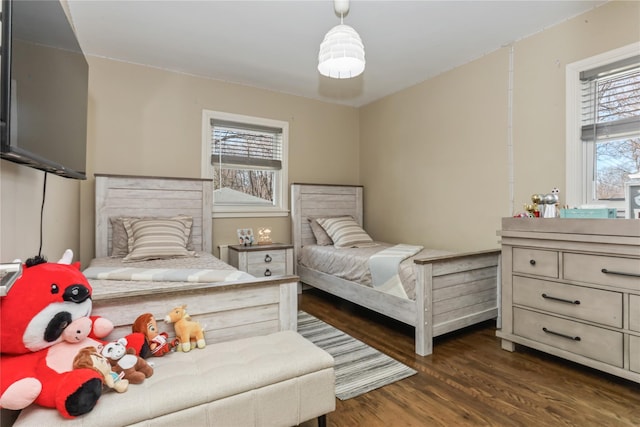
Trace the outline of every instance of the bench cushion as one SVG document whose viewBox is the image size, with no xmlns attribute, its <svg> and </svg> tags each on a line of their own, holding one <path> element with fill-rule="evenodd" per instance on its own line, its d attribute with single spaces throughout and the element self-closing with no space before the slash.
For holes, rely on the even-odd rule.
<svg viewBox="0 0 640 427">
<path fill-rule="evenodd" d="M 208 345 L 203 349 L 194 349 L 187 353 L 172 353 L 160 358 L 149 359 L 155 363 L 155 374 L 140 385 L 131 385 L 125 393 L 105 392 L 91 413 L 66 421 L 54 410 L 32 406 L 22 411 L 14 426 L 50 426 L 58 424 L 68 427 L 85 426 L 163 425 L 187 421 L 194 425 L 276 425 L 291 426 L 335 410 L 333 357 L 292 330 L 267 335 Z"/>
</svg>

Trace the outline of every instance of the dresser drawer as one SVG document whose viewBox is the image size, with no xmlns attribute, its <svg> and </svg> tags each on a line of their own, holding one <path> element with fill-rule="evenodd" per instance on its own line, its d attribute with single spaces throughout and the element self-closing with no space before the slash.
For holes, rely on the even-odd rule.
<svg viewBox="0 0 640 427">
<path fill-rule="evenodd" d="M 640 332 L 640 295 L 630 295 L 629 304 L 630 305 L 629 310 L 629 318 L 630 324 L 629 329 L 635 331 Z"/>
<path fill-rule="evenodd" d="M 622 333 L 552 316 L 514 307 L 513 314 L 513 326 L 514 334 L 526 338 L 618 367 L 623 367 L 623 337 Z"/>
<path fill-rule="evenodd" d="M 558 256 L 558 252 L 554 251 L 540 250 L 521 248 L 513 248 L 513 264 L 512 268 L 514 273 L 521 273 L 530 274 L 553 278 L 558 278 L 559 265 Z"/>
<path fill-rule="evenodd" d="M 271 251 L 259 251 L 248 253 L 248 263 L 247 270 L 248 273 L 258 277 L 266 276 L 285 275 L 286 267 L 286 255 L 284 250 L 275 250 Z"/>
<path fill-rule="evenodd" d="M 634 336 L 630 336 L 630 370 L 636 372 L 640 373 L 640 337 Z"/>
<path fill-rule="evenodd" d="M 605 256 L 565 253 L 563 265 L 564 271 L 564 279 L 595 284 L 616 286 L 634 290 L 640 290 L 640 260 L 636 259 Z M 604 268 L 608 273 L 603 272 Z"/>
<path fill-rule="evenodd" d="M 513 303 L 543 310 L 605 325 L 622 328 L 623 298 L 621 293 L 558 283 L 524 277 L 513 276 Z"/>
</svg>

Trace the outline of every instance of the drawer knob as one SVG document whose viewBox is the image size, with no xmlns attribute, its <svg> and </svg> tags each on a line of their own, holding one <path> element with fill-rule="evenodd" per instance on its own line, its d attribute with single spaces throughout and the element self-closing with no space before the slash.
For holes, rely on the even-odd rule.
<svg viewBox="0 0 640 427">
<path fill-rule="evenodd" d="M 269 254 L 267 254 L 264 259 L 265 264 L 266 263 L 270 263 L 272 260 L 272 256 L 271 258 Z"/>
<path fill-rule="evenodd" d="M 602 273 L 607 274 L 617 275 L 635 277 L 640 277 L 640 274 L 632 273 L 625 272 L 611 271 L 605 268 L 604 268 L 600 270 Z"/>
<path fill-rule="evenodd" d="M 267 277 L 272 275 L 272 271 L 271 273 L 270 269 L 266 269 L 264 275 L 264 276 L 268 276 Z"/>
<path fill-rule="evenodd" d="M 542 298 L 551 300 L 570 304 L 579 305 L 581 301 L 577 300 L 572 300 L 561 298 L 556 297 L 545 294 L 547 293 L 542 293 L 544 294 L 541 294 Z"/>
<path fill-rule="evenodd" d="M 529 261 L 530 265 L 534 266 L 535 264 L 536 266 L 536 261 L 532 259 Z"/>
<path fill-rule="evenodd" d="M 542 330 L 546 333 L 557 336 L 575 341 L 581 341 L 581 338 L 578 336 L 572 336 L 564 334 L 550 330 L 543 326 Z"/>
</svg>

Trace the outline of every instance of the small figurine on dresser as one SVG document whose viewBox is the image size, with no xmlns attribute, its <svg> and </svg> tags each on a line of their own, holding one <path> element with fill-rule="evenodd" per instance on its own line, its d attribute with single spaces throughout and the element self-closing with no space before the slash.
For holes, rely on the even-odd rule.
<svg viewBox="0 0 640 427">
<path fill-rule="evenodd" d="M 559 212 L 557 208 L 558 208 L 559 198 L 559 189 L 555 186 L 550 193 L 544 194 L 537 194 L 532 196 L 532 200 L 536 203 L 540 203 L 539 209 L 541 217 L 546 218 L 553 218 L 558 217 Z"/>
</svg>

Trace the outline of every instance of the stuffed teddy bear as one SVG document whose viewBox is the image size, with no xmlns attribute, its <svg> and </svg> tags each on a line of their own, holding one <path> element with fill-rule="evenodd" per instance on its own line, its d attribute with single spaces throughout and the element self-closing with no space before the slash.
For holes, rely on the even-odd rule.
<svg viewBox="0 0 640 427">
<path fill-rule="evenodd" d="M 154 316 L 150 313 L 144 313 L 138 316 L 132 325 L 132 332 L 141 333 L 145 335 L 147 343 L 151 351 L 151 356 L 160 357 L 172 351 L 176 344 L 176 341 L 169 341 L 167 332 L 158 332 L 157 323 Z"/>
<path fill-rule="evenodd" d="M 34 402 L 42 406 L 56 408 L 66 419 L 91 411 L 100 396 L 102 383 L 100 374 L 90 369 L 79 369 L 72 372 L 72 361 L 79 347 L 73 351 L 74 341 L 90 345 L 88 336 L 94 326 L 95 335 L 108 334 L 113 327 L 104 319 L 93 324 L 89 318 L 92 306 L 90 285 L 79 269 L 79 263 L 72 265 L 67 252 L 60 263 L 49 263 L 40 257 L 29 259 L 23 267 L 22 273 L 4 297 L 0 298 L 0 350 L 0 408 L 22 409 Z M 66 357 L 70 351 L 74 354 L 70 358 Z M 73 326 L 73 330 L 66 331 L 68 326 Z M 53 346 L 58 346 L 55 351 L 51 351 Z"/>
<path fill-rule="evenodd" d="M 128 380 L 130 384 L 141 384 L 145 379 L 153 375 L 153 367 L 149 364 L 141 357 L 127 351 L 127 338 L 122 338 L 115 341 L 110 342 L 104 345 L 101 353 L 110 363 L 114 372 L 119 373 L 124 373 L 124 378 Z"/>
<path fill-rule="evenodd" d="M 204 329 L 198 322 L 190 320 L 191 319 L 186 310 L 187 305 L 183 303 L 183 305 L 175 307 L 166 315 L 164 321 L 169 324 L 173 323 L 176 335 L 179 341 L 178 351 L 188 352 L 193 348 L 204 348 L 206 345 L 204 333 Z"/>
<path fill-rule="evenodd" d="M 45 407 L 56 408 L 63 417 L 72 418 L 91 411 L 101 395 L 103 376 L 91 368 L 73 369 L 73 359 L 81 348 L 88 346 L 101 348 L 104 343 L 101 339 L 107 336 L 113 329 L 113 323 L 106 319 L 90 316 L 92 308 L 92 288 L 80 269 L 80 263 L 71 264 L 73 254 L 69 249 L 58 263 L 51 263 L 40 257 L 29 259 L 23 266 L 22 274 L 0 300 L 0 407 L 15 410 L 23 409 L 33 403 Z M 143 335 L 131 339 L 139 342 L 139 352 L 145 344 Z"/>
<path fill-rule="evenodd" d="M 99 353 L 95 347 L 89 346 L 81 349 L 74 359 L 73 364 L 73 368 L 76 369 L 86 368 L 93 369 L 101 374 L 103 378 L 103 383 L 120 394 L 124 392 L 128 389 L 129 381 L 123 378 L 124 374 L 122 373 L 118 374 L 113 371 L 109 362 L 106 358 Z"/>
</svg>

